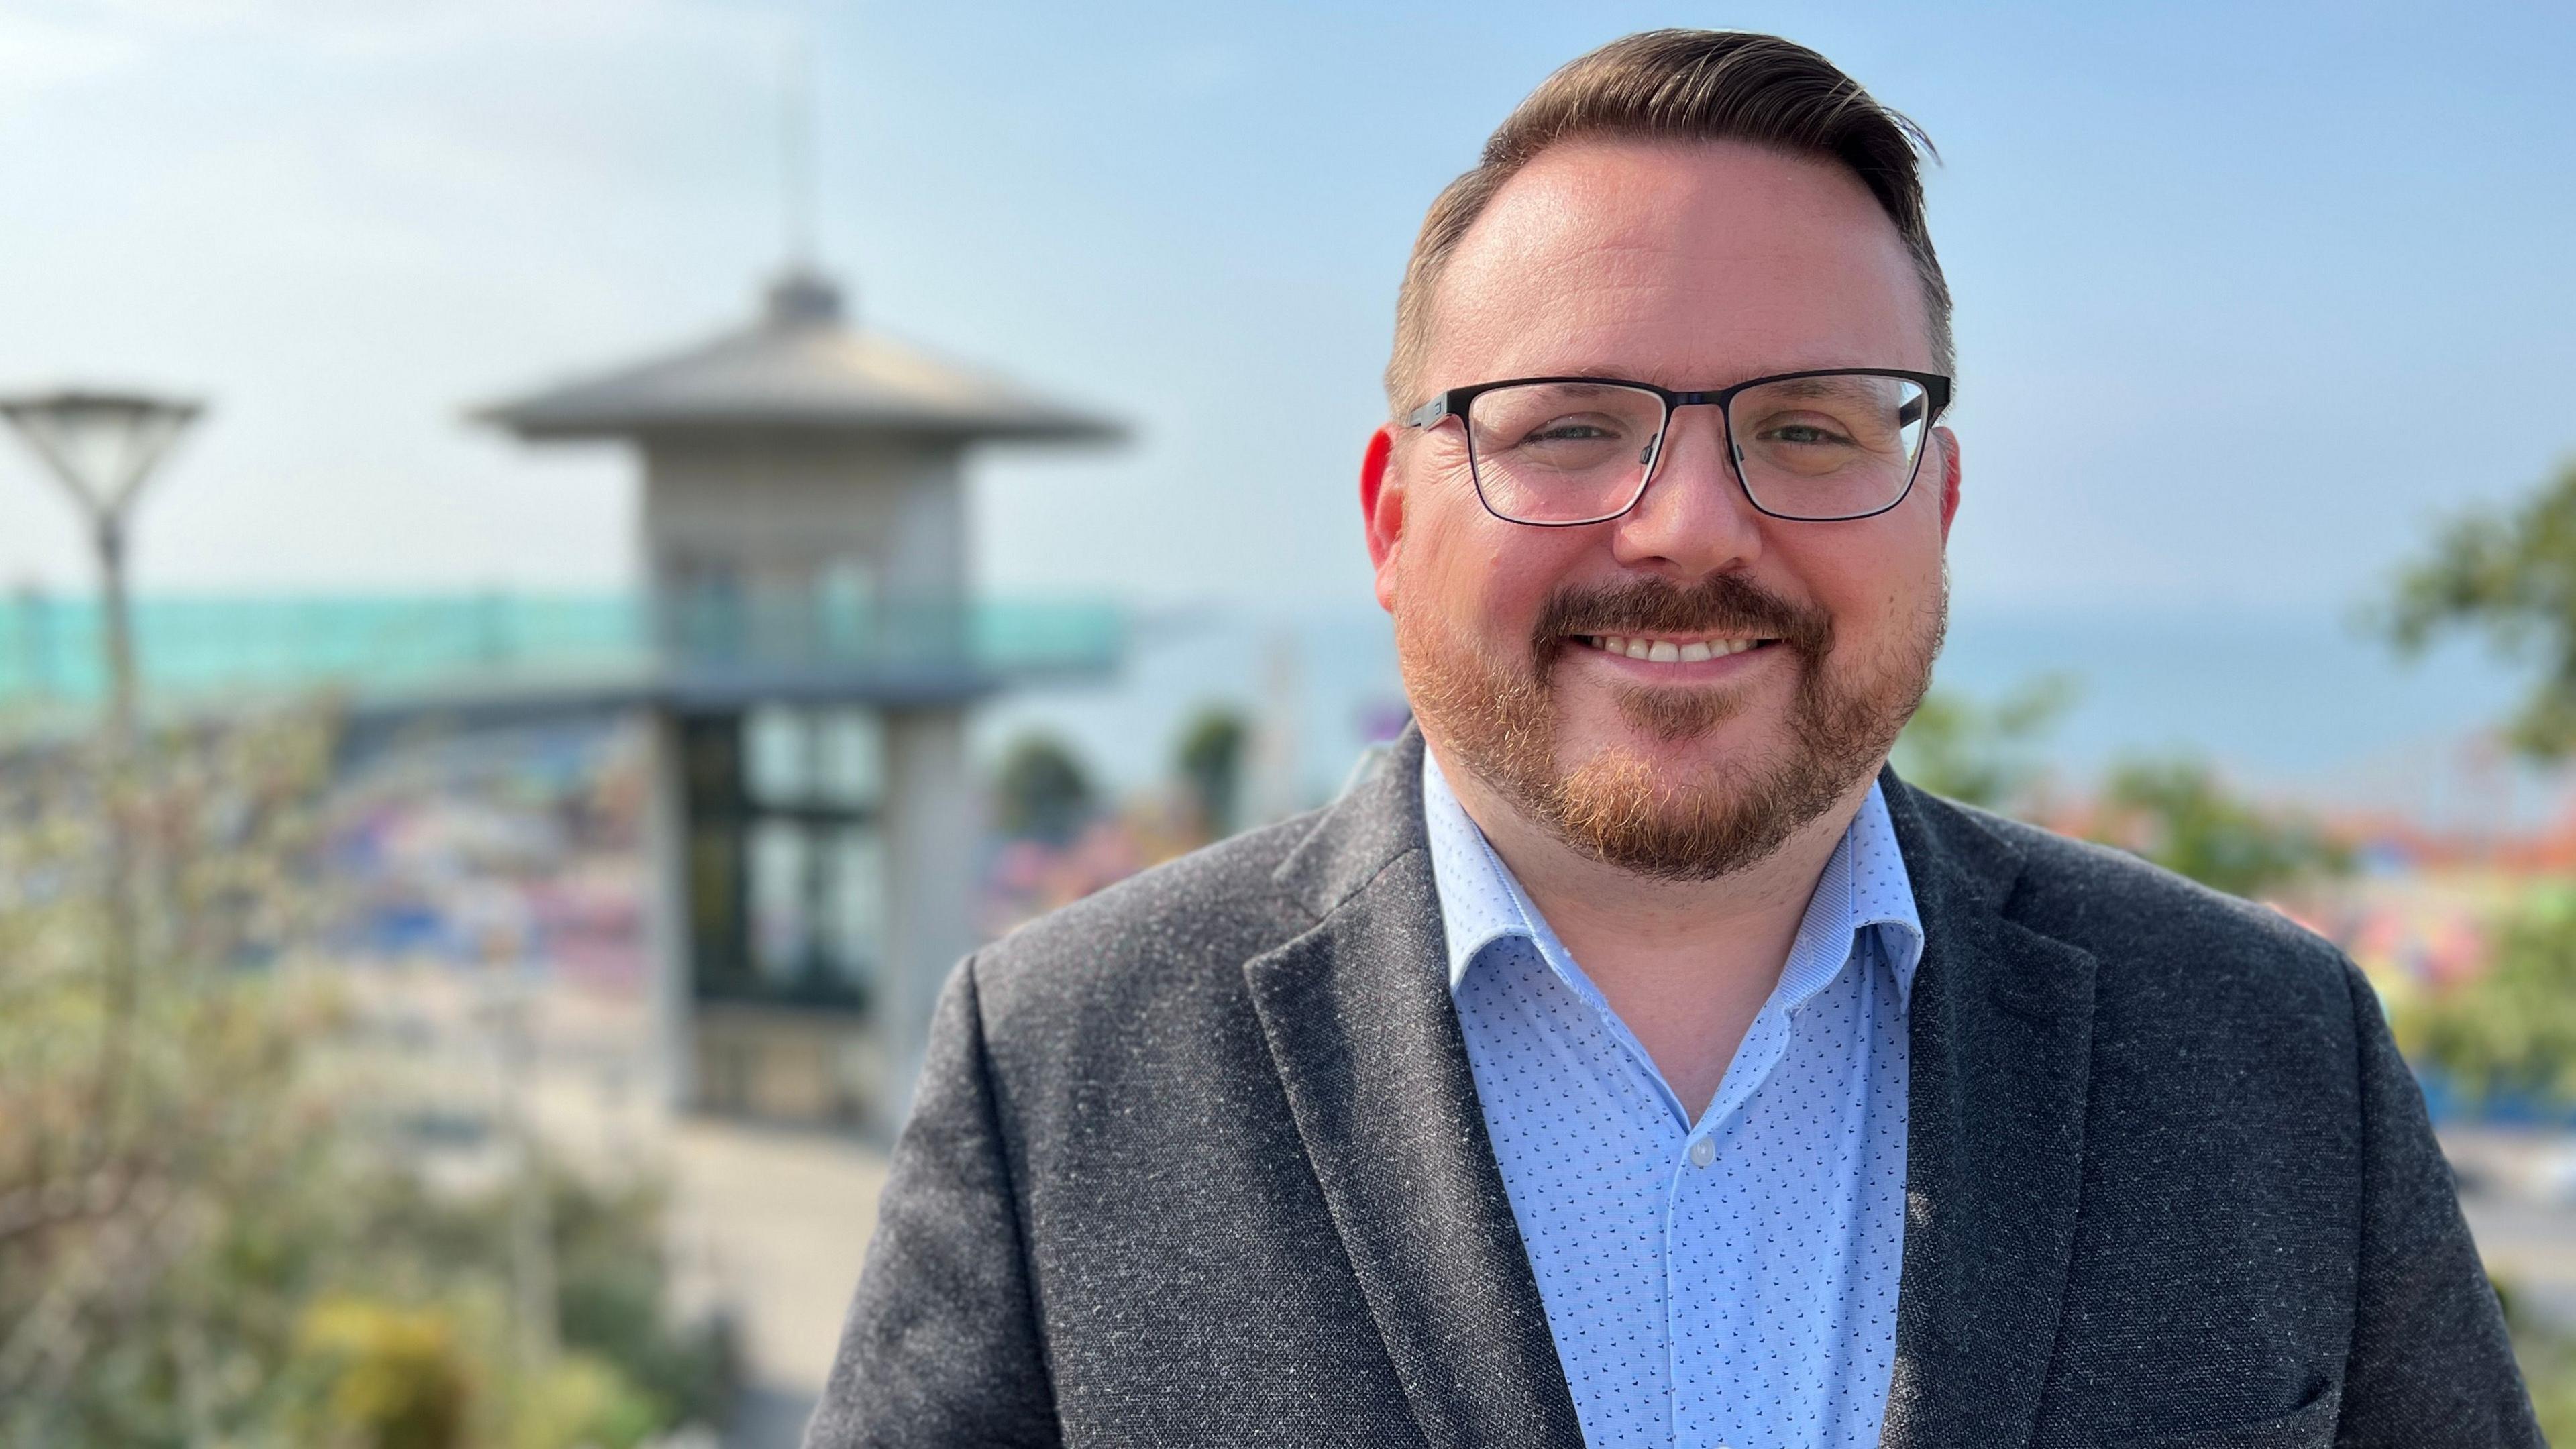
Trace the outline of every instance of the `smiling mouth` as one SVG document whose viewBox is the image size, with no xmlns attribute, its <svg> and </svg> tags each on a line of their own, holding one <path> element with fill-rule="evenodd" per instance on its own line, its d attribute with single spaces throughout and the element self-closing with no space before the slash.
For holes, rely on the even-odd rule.
<svg viewBox="0 0 2576 1449">
<path fill-rule="evenodd" d="M 1604 652 L 1650 663 L 1695 663 L 1750 651 L 1779 643 L 1775 638 L 1745 637 L 1649 638 L 1602 634 L 1572 636 L 1572 641 Z"/>
</svg>

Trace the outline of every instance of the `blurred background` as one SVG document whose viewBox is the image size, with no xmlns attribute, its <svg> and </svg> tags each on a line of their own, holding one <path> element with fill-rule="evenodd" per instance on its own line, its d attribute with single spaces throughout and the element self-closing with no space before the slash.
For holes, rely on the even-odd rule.
<svg viewBox="0 0 2576 1449">
<path fill-rule="evenodd" d="M 1965 483 L 1949 649 L 1897 763 L 1921 784 L 2120 846 L 2293 914 L 2364 965 L 2420 1073 L 2552 1433 L 2576 1437 L 2576 596 L 2575 18 L 2542 6 L 2176 5 L 2124 16 L 2033 6 L 1290 5 L 912 6 L 699 0 L 11 0 L 0 21 L 0 1112 L 0 1442 L 37 1445 L 617 1446 L 793 1444 L 827 1366 L 936 982 L 976 942 L 1165 857 L 1326 801 L 1406 719 L 1387 626 L 1371 605 L 1353 490 L 1403 260 L 1426 202 L 1548 69 L 1622 32 L 1672 23 L 1771 29 L 1822 49 L 1937 139 L 1931 215 L 1958 302 Z"/>
</svg>

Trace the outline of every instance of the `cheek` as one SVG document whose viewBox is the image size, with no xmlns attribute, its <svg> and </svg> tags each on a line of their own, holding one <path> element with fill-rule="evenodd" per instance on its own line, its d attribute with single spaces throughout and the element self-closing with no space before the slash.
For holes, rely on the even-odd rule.
<svg viewBox="0 0 2576 1449">
<path fill-rule="evenodd" d="M 1847 642 L 1874 642 L 1914 632 L 1918 615 L 1938 598 L 1942 587 L 1942 557 L 1935 513 L 1928 526 L 1915 513 L 1910 505 L 1883 518 L 1838 525 L 1811 525 L 1818 529 L 1849 528 L 1852 533 L 1803 539 L 1776 550 L 1805 585 L 1811 597 L 1832 615 L 1838 637 Z"/>
<path fill-rule="evenodd" d="M 1580 551 L 1583 541 L 1566 535 L 1590 531 L 1539 529 L 1503 522 L 1486 513 L 1462 480 L 1456 490 L 1440 489 L 1427 510 L 1416 511 L 1401 567 L 1406 607 L 1435 612 L 1452 630 L 1483 636 L 1521 637 Z"/>
</svg>

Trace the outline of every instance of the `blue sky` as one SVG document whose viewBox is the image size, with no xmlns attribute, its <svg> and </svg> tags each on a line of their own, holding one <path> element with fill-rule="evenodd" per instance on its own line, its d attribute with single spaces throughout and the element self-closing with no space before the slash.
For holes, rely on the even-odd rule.
<svg viewBox="0 0 2576 1449">
<path fill-rule="evenodd" d="M 1117 454 L 990 456 L 977 472 L 978 567 L 995 589 L 1287 609 L 1367 607 L 1351 478 L 1377 396 L 1394 284 L 1422 207 L 1516 99 L 1558 62 L 1621 32 L 1671 22 L 1773 29 L 1819 47 L 1932 132 L 1946 160 L 1930 179 L 1933 226 L 1958 296 L 1968 493 L 1952 552 L 1963 607 L 2337 611 L 2366 596 L 2443 512 L 2530 487 L 2576 445 L 2576 24 L 2566 7 L 1762 5 L 752 5 L 679 0 L 119 0 L 94 5 L 13 0 L 0 27 L 0 381 L 131 380 L 205 393 L 215 412 L 162 478 L 138 544 L 145 588 L 594 587 L 629 575 L 632 467 L 612 450 L 534 453 L 464 425 L 463 406 L 732 325 L 781 251 L 780 81 L 800 33 L 815 56 L 822 251 L 868 321 L 1130 419 L 1137 441 Z M 85 579 L 69 516 L 15 450 L 0 450 L 0 585 Z"/>
</svg>

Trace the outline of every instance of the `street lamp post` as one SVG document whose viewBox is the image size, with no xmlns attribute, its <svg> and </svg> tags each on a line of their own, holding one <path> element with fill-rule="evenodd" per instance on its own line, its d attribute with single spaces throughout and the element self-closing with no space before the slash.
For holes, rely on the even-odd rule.
<svg viewBox="0 0 2576 1449">
<path fill-rule="evenodd" d="M 109 678 L 110 730 L 119 755 L 130 754 L 134 737 L 138 694 L 125 573 L 129 514 L 153 468 L 202 408 L 197 402 L 105 391 L 63 390 L 48 393 L 0 398 L 0 411 L 74 501 L 88 526 L 101 573 L 102 620 Z"/>
<path fill-rule="evenodd" d="M 110 391 L 62 390 L 0 398 L 0 412 L 70 496 L 87 523 L 100 571 L 102 636 L 107 670 L 108 709 L 102 801 L 106 841 L 106 929 L 101 1056 L 92 1142 L 102 1149 L 113 1140 L 137 997 L 137 904 L 134 898 L 133 784 L 138 755 L 139 690 L 126 576 L 129 516 L 150 473 L 202 407 L 197 402 Z"/>
</svg>

